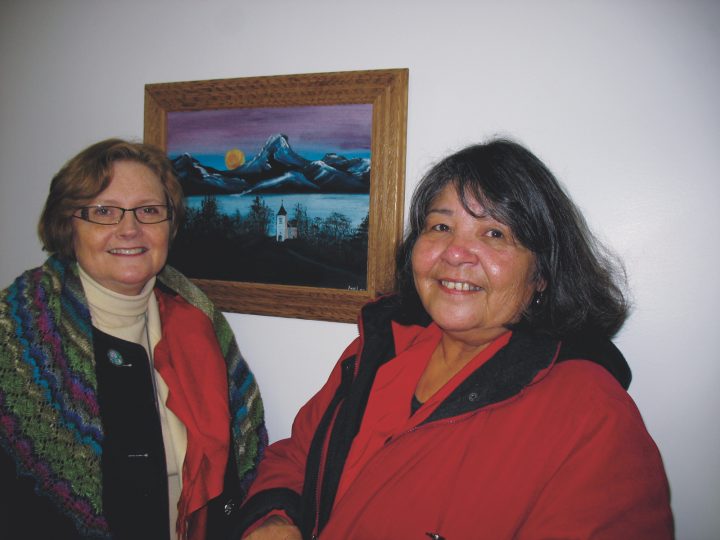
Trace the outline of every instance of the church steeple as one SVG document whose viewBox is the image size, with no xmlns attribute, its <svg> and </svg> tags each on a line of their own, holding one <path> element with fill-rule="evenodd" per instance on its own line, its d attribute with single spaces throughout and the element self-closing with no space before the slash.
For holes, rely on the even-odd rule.
<svg viewBox="0 0 720 540">
<path fill-rule="evenodd" d="M 280 208 L 277 213 L 276 218 L 276 242 L 283 242 L 287 239 L 288 235 L 287 211 L 284 208 L 282 199 Z"/>
</svg>

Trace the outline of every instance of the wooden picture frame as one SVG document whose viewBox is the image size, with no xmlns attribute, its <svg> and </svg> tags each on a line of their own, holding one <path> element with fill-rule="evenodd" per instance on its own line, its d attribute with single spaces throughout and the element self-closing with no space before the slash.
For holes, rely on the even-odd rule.
<svg viewBox="0 0 720 540">
<path fill-rule="evenodd" d="M 356 321 L 360 307 L 369 300 L 394 289 L 395 253 L 403 233 L 404 187 L 408 81 L 408 69 L 377 70 L 272 76 L 149 84 L 145 85 L 144 141 L 167 149 L 167 116 L 169 112 L 246 108 L 255 108 L 350 104 L 372 104 L 371 157 L 367 278 L 367 290 L 353 290 L 202 279 L 192 279 L 222 311 L 351 323 Z"/>
</svg>

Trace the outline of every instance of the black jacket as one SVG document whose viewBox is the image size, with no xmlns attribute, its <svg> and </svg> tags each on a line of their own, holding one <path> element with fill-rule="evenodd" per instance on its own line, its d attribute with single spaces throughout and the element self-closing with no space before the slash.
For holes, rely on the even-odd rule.
<svg viewBox="0 0 720 540">
<path fill-rule="evenodd" d="M 93 339 L 101 418 L 105 434 L 101 464 L 103 489 L 103 506 L 114 540 L 168 540 L 175 537 L 174 530 L 170 532 L 165 454 L 161 429 L 147 354 L 142 346 L 113 337 L 93 328 Z M 16 538 L 32 540 L 55 538 L 63 540 L 83 539 L 74 526 L 72 520 L 58 510 L 47 497 L 37 494 L 34 489 L 34 480 L 17 476 L 14 462 L 0 446 L 0 537 L 9 539 L 10 531 L 16 531 Z M 229 517 L 242 496 L 231 450 L 225 477 L 225 492 L 209 504 L 207 540 L 223 539 L 228 533 Z"/>
</svg>

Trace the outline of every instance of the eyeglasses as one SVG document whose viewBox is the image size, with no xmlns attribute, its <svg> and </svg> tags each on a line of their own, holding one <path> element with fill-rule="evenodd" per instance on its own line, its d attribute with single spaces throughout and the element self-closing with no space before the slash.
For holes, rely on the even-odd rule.
<svg viewBox="0 0 720 540">
<path fill-rule="evenodd" d="M 138 222 L 144 224 L 154 224 L 173 219 L 173 208 L 169 205 L 146 205 L 133 208 L 125 208 L 113 206 L 99 205 L 78 207 L 72 217 L 78 218 L 92 223 L 104 225 L 112 225 L 119 224 L 127 211 L 132 211 Z"/>
</svg>

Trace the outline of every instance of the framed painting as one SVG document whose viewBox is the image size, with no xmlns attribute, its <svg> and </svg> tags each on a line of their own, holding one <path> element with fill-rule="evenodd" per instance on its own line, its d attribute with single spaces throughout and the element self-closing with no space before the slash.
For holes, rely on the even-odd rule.
<svg viewBox="0 0 720 540">
<path fill-rule="evenodd" d="M 402 239 L 408 80 L 407 68 L 146 84 L 144 140 L 166 150 L 185 193 L 186 216 L 170 251 L 169 262 L 202 288 L 220 310 L 232 312 L 355 323 L 360 307 L 369 300 L 394 288 L 395 250 Z"/>
</svg>

